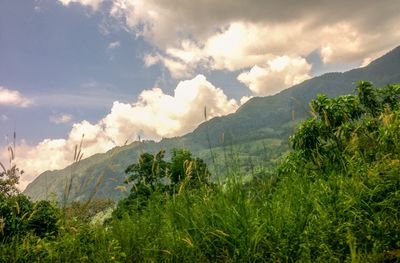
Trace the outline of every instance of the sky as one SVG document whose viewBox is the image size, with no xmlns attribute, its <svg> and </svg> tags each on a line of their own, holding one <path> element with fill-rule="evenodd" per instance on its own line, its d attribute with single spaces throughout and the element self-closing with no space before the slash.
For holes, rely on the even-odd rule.
<svg viewBox="0 0 400 263">
<path fill-rule="evenodd" d="M 288 1 L 254 0 L 47 0 L 0 0 L 0 161 L 9 166 L 7 146 L 13 143 L 13 131 L 17 134 L 15 163 L 26 172 L 20 180 L 21 190 L 39 174 L 47 170 L 60 169 L 73 162 L 73 148 L 83 139 L 84 158 L 142 138 L 155 140 L 182 135 L 194 130 L 204 120 L 203 111 L 207 107 L 208 118 L 233 113 L 252 96 L 269 96 L 315 76 L 332 71 L 343 71 L 367 65 L 370 61 L 400 45 L 400 0 L 345 0 L 330 1 L 320 0 Z"/>
</svg>

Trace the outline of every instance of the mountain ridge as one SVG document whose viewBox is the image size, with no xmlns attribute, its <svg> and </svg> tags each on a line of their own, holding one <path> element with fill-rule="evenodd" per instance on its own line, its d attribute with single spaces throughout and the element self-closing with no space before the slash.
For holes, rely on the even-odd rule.
<svg viewBox="0 0 400 263">
<path fill-rule="evenodd" d="M 373 82 L 377 86 L 383 86 L 400 81 L 400 46 L 381 57 L 373 61 L 366 67 L 354 69 L 342 73 L 338 72 L 326 73 L 293 86 L 274 95 L 265 97 L 255 97 L 249 100 L 234 113 L 224 116 L 214 118 L 202 123 L 193 131 L 183 136 L 165 139 L 158 142 L 151 141 L 141 142 L 135 142 L 129 145 L 114 148 L 105 153 L 94 155 L 83 160 L 78 165 L 72 164 L 60 170 L 44 172 L 28 185 L 24 193 L 34 199 L 47 199 L 53 192 L 60 199 L 66 182 L 72 175 L 74 178 L 71 200 L 80 200 L 87 199 L 91 192 L 95 191 L 97 182 L 103 180 L 102 184 L 96 191 L 96 198 L 109 198 L 117 200 L 127 194 L 115 189 L 124 184 L 124 171 L 127 166 L 136 161 L 141 151 L 155 152 L 162 148 L 167 150 L 183 146 L 205 158 L 210 164 L 211 158 L 204 154 L 209 147 L 216 148 L 228 143 L 232 145 L 260 140 L 264 138 L 284 140 L 293 130 L 293 113 L 298 121 L 308 116 L 308 102 L 319 93 L 324 93 L 330 96 L 337 96 L 354 92 L 356 84 L 359 80 L 367 80 Z M 224 138 L 224 143 L 220 143 L 222 134 Z"/>
</svg>

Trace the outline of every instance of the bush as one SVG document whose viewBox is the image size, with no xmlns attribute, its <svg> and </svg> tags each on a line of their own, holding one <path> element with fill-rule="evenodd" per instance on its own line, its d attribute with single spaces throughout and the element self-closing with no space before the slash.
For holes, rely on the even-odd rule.
<svg viewBox="0 0 400 263">
<path fill-rule="evenodd" d="M 28 229 L 32 231 L 39 237 L 52 236 L 56 235 L 58 232 L 58 220 L 60 219 L 60 215 L 59 210 L 52 205 L 49 201 L 39 201 L 34 205 L 33 210 L 31 214 L 28 219 L 27 225 Z"/>
<path fill-rule="evenodd" d="M 29 216 L 32 211 L 32 204 L 27 197 L 21 194 L 14 196 L 8 197 L 0 193 L 0 221 L 1 219 L 0 228 L 0 240 L 3 242 L 7 242 L 7 240 L 11 240 L 12 236 L 18 238 L 27 234 L 28 228 L 27 220 Z"/>
</svg>

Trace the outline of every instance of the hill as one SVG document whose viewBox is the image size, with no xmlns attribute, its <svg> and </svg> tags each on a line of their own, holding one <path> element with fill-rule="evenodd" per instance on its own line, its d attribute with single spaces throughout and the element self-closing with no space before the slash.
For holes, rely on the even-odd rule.
<svg viewBox="0 0 400 263">
<path fill-rule="evenodd" d="M 83 200 L 90 198 L 91 194 L 98 198 L 109 198 L 117 200 L 126 195 L 125 191 L 121 191 L 125 177 L 123 172 L 127 166 L 136 161 L 142 151 L 155 152 L 162 148 L 168 151 L 175 147 L 185 147 L 211 164 L 212 162 L 209 152 L 210 145 L 217 158 L 215 171 L 218 171 L 218 164 L 222 163 L 223 154 L 227 147 L 235 147 L 236 151 L 244 154 L 239 159 L 248 165 L 248 160 L 263 158 L 273 163 L 274 159 L 287 148 L 285 142 L 288 135 L 292 133 L 295 120 L 300 120 L 308 116 L 308 103 L 319 93 L 324 93 L 331 97 L 354 92 L 358 80 L 367 80 L 373 82 L 375 86 L 383 86 L 387 84 L 400 82 L 400 47 L 397 48 L 371 63 L 367 67 L 355 69 L 344 73 L 328 73 L 301 83 L 272 96 L 252 98 L 234 113 L 226 116 L 214 118 L 202 124 L 191 133 L 180 137 L 165 139 L 157 143 L 152 141 L 136 142 L 126 146 L 115 148 L 103 154 L 97 154 L 83 160 L 78 164 L 73 164 L 61 170 L 45 172 L 36 178 L 23 192 L 34 200 L 45 199 L 54 194 L 60 199 L 64 191 L 65 184 L 73 177 L 72 183 L 73 185 L 69 200 Z"/>
</svg>

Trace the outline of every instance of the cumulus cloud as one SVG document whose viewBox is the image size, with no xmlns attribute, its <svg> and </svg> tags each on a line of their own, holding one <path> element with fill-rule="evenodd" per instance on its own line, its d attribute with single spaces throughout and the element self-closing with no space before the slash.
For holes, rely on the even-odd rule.
<svg viewBox="0 0 400 263">
<path fill-rule="evenodd" d="M 343 0 L 322 2 L 314 0 L 288 2 L 282 1 L 235 0 L 205 1 L 155 0 L 114 0 L 102 6 L 109 9 L 102 10 L 115 22 L 136 35 L 142 37 L 155 47 L 157 54 L 149 54 L 143 58 L 146 65 L 162 64 L 170 72 L 172 77 L 180 79 L 195 75 L 199 69 L 236 71 L 249 68 L 281 55 L 305 57 L 315 50 L 319 51 L 323 62 L 328 64 L 343 63 L 357 63 L 365 65 L 370 59 L 397 46 L 400 41 L 400 6 L 397 0 L 388 0 L 383 3 L 373 0 L 361 0 L 347 1 Z M 64 3 L 76 2 L 97 7 L 107 0 L 58 0 Z"/>
<path fill-rule="evenodd" d="M 0 86 L 0 105 L 12 106 L 21 107 L 28 107 L 32 105 L 32 100 L 23 96 L 19 91 L 15 90 L 8 89 L 4 87 Z"/>
<path fill-rule="evenodd" d="M 163 93 L 161 89 L 157 88 L 143 91 L 140 95 L 138 101 L 134 104 L 127 104 L 115 102 L 110 114 L 104 118 L 105 130 L 117 144 L 123 143 L 127 138 L 135 138 L 141 133 L 152 138 L 170 137 L 184 134 L 191 131 L 200 123 L 204 121 L 203 110 L 207 106 L 209 117 L 225 115 L 234 111 L 239 107 L 235 100 L 229 100 L 222 90 L 214 86 L 202 75 L 199 75 L 190 80 L 182 81 L 178 84 L 172 96 Z"/>
<path fill-rule="evenodd" d="M 61 124 L 70 122 L 72 119 L 73 118 L 72 115 L 68 114 L 62 114 L 60 115 L 52 115 L 49 117 L 49 121 L 56 124 Z"/>
<path fill-rule="evenodd" d="M 291 2 L 290 4 L 284 1 L 246 1 L 236 0 L 206 1 L 186 1 L 168 0 L 164 1 L 150 0 L 114 0 L 109 15 L 122 21 L 137 35 L 142 36 L 161 51 L 163 58 L 156 61 L 163 64 L 177 77 L 181 76 L 177 72 L 191 71 L 198 66 L 219 70 L 221 69 L 233 71 L 250 67 L 277 56 L 282 55 L 305 57 L 315 50 L 319 50 L 324 63 L 361 62 L 369 57 L 375 57 L 377 53 L 388 50 L 398 45 L 400 38 L 400 6 L 397 0 L 388 0 L 383 4 L 374 0 L 334 1 L 321 3 L 315 0 Z"/>
<path fill-rule="evenodd" d="M 304 59 L 299 57 L 280 56 L 267 61 L 266 65 L 261 67 L 256 65 L 249 70 L 240 74 L 237 79 L 244 84 L 256 95 L 273 95 L 287 88 L 310 78 L 311 65 Z"/>
<path fill-rule="evenodd" d="M 172 48 L 167 50 L 166 54 L 154 53 L 145 55 L 143 59 L 146 67 L 150 67 L 160 62 L 168 71 L 173 78 L 177 79 L 188 78 L 194 75 L 197 65 L 200 61 L 205 59 L 199 54 L 194 54 L 193 50 L 188 50 L 172 49 Z"/>
<path fill-rule="evenodd" d="M 302 49 L 298 48 L 284 46 L 283 43 L 292 43 L 299 40 L 296 36 L 302 32 L 303 24 L 297 23 L 275 26 L 263 26 L 240 22 L 234 22 L 223 30 L 210 35 L 203 43 L 197 43 L 192 40 L 183 40 L 180 44 L 173 48 L 170 47 L 166 49 L 163 55 L 159 54 L 145 57 L 145 63 L 148 64 L 148 58 L 157 58 L 150 61 L 154 64 L 161 63 L 170 71 L 172 76 L 176 78 L 181 77 L 181 74 L 176 74 L 177 71 L 186 73 L 185 77 L 189 76 L 199 68 L 217 70 L 225 70 L 234 71 L 246 68 L 262 63 L 278 54 L 293 54 L 300 53 L 303 57 L 313 51 L 314 47 L 305 43 Z M 268 41 L 261 41 L 264 39 L 268 39 Z"/>
<path fill-rule="evenodd" d="M 193 73 L 194 75 L 194 70 L 192 66 L 184 61 L 178 58 L 169 57 L 165 56 L 158 55 L 156 60 L 154 60 L 153 63 L 161 62 L 169 72 L 172 77 L 176 79 L 181 79 L 186 77 L 190 77 Z M 151 57 L 147 57 L 146 61 L 145 59 L 145 64 L 149 64 L 152 63 L 151 59 L 150 61 L 148 60 L 152 58 Z"/>
<path fill-rule="evenodd" d="M 115 101 L 109 114 L 96 123 L 85 121 L 74 123 L 67 139 L 47 139 L 36 145 L 29 145 L 23 141 L 19 146 L 16 161 L 27 173 L 21 184 L 25 185 L 37 175 L 47 169 L 59 169 L 71 163 L 74 146 L 80 143 L 84 133 L 83 146 L 84 158 L 97 153 L 104 152 L 118 145 L 123 145 L 127 140 L 132 141 L 140 137 L 146 139 L 160 139 L 164 137 L 171 137 L 181 135 L 191 131 L 204 121 L 204 107 L 206 107 L 209 118 L 228 114 L 234 112 L 238 107 L 238 103 L 232 99 L 228 99 L 222 90 L 211 83 L 201 74 L 192 79 L 179 82 L 172 95 L 165 94 L 161 89 L 156 87 L 142 92 L 135 103 L 123 103 Z"/>
</svg>

